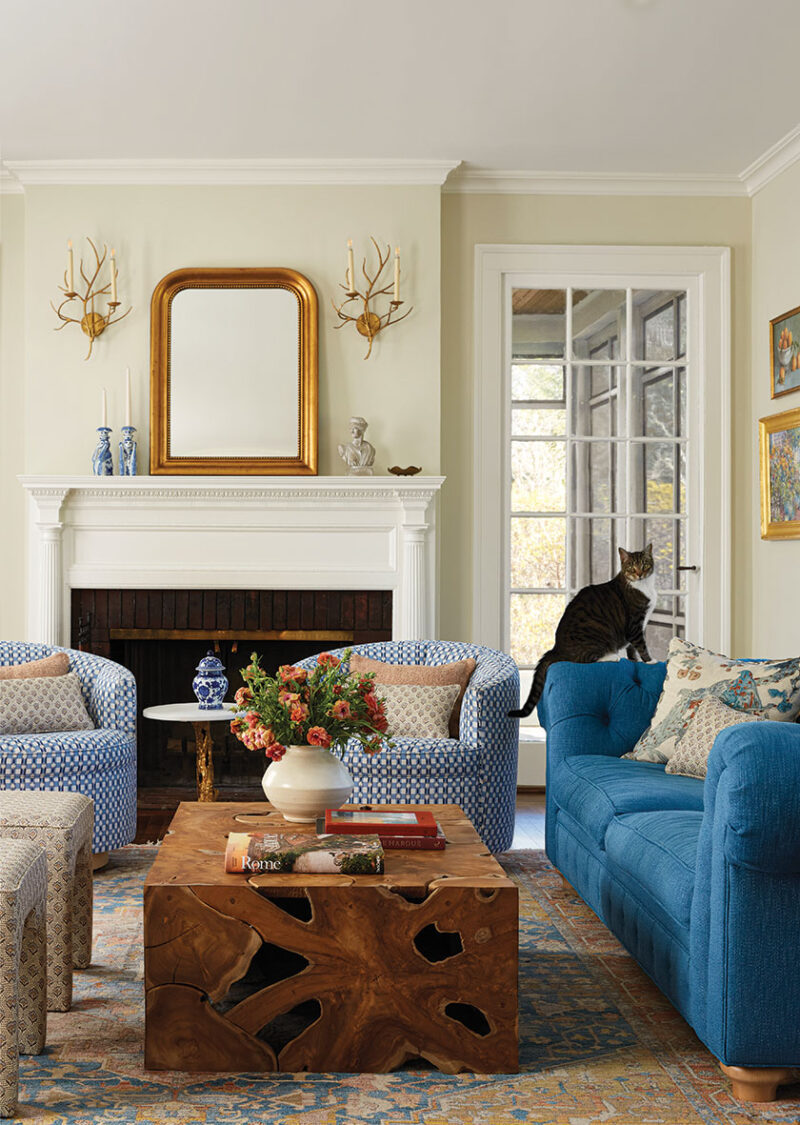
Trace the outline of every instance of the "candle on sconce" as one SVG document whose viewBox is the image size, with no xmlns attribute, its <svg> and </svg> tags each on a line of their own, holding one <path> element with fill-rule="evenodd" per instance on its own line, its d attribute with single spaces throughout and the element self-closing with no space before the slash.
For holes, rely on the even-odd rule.
<svg viewBox="0 0 800 1125">
<path fill-rule="evenodd" d="M 125 423 L 127 427 L 131 427 L 131 389 L 130 368 L 126 366 L 126 400 Z"/>
<path fill-rule="evenodd" d="M 73 252 L 73 245 L 71 240 L 68 240 L 68 256 L 67 279 L 67 290 L 70 294 L 74 292 L 74 275 Z"/>
<path fill-rule="evenodd" d="M 348 292 L 355 292 L 355 286 L 354 261 L 353 243 L 353 239 L 348 239 L 347 245 L 348 247 L 348 257 L 347 278 Z"/>
<path fill-rule="evenodd" d="M 117 274 L 114 248 L 112 246 L 110 253 L 111 283 L 111 303 L 116 304 L 117 302 Z"/>
<path fill-rule="evenodd" d="M 399 246 L 395 248 L 394 273 L 394 296 L 393 298 L 396 303 L 400 303 L 400 255 Z"/>
<path fill-rule="evenodd" d="M 107 396 L 105 387 L 103 387 L 101 391 L 101 425 L 103 428 L 107 428 Z"/>
</svg>

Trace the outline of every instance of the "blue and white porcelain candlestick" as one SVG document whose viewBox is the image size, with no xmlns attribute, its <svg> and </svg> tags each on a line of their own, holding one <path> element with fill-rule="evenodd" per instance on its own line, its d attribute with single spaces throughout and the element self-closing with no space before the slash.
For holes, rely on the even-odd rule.
<svg viewBox="0 0 800 1125">
<path fill-rule="evenodd" d="M 124 425 L 122 429 L 123 437 L 119 444 L 119 475 L 137 476 L 137 443 L 135 438 L 136 428 L 130 425 Z"/>
<path fill-rule="evenodd" d="M 113 476 L 113 460 L 110 445 L 111 428 L 105 425 L 97 428 L 99 438 L 92 457 L 92 468 L 94 475 L 103 476 Z"/>
</svg>

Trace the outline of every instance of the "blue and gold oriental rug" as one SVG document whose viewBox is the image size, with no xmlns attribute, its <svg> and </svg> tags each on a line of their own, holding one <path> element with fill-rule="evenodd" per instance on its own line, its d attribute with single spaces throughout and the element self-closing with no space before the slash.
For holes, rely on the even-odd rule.
<svg viewBox="0 0 800 1125">
<path fill-rule="evenodd" d="M 21 1060 L 19 1121 L 31 1125 L 148 1125 L 268 1125 L 515 1125 L 522 1122 L 544 1125 L 626 1125 L 643 1122 L 659 1125 L 743 1125 L 748 1122 L 800 1122 L 800 1087 L 782 1087 L 779 1102 L 748 1108 L 734 1101 L 716 1063 L 661 994 L 580 900 L 567 891 L 541 852 L 516 851 L 504 858 L 505 869 L 520 885 L 520 1074 L 508 1076 L 447 1075 L 428 1069 L 409 1069 L 386 1075 L 202 1075 L 144 1071 L 143 1064 L 143 982 L 141 885 L 157 849 L 131 846 L 113 854 L 111 864 L 95 880 L 95 944 L 92 968 L 76 974 L 73 1011 L 50 1014 L 46 1054 Z"/>
</svg>

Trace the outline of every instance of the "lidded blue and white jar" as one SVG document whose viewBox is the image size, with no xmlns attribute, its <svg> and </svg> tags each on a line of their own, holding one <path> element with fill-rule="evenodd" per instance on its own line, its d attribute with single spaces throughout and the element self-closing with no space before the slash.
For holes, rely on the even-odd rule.
<svg viewBox="0 0 800 1125">
<path fill-rule="evenodd" d="M 192 684 L 200 709 L 207 710 L 217 710 L 222 709 L 225 695 L 228 689 L 228 680 L 224 674 L 225 670 L 224 666 L 210 649 L 206 656 L 201 660 L 196 669 L 197 673 Z"/>
</svg>

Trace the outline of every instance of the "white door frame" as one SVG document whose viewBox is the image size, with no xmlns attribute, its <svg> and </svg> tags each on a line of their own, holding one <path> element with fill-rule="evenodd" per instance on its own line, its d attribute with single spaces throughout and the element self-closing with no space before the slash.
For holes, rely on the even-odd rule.
<svg viewBox="0 0 800 1125">
<path fill-rule="evenodd" d="M 494 648 L 508 649 L 509 530 L 510 476 L 509 451 L 510 395 L 511 287 L 555 289 L 604 287 L 688 291 L 687 359 L 695 375 L 688 390 L 689 439 L 700 452 L 700 470 L 690 475 L 688 501 L 691 522 L 703 532 L 699 559 L 687 559 L 701 567 L 699 574 L 688 573 L 689 584 L 702 582 L 702 613 L 692 625 L 692 640 L 720 652 L 730 653 L 731 607 L 731 354 L 730 251 L 728 247 L 504 245 L 478 244 L 475 249 L 473 621 L 473 639 Z"/>
</svg>

